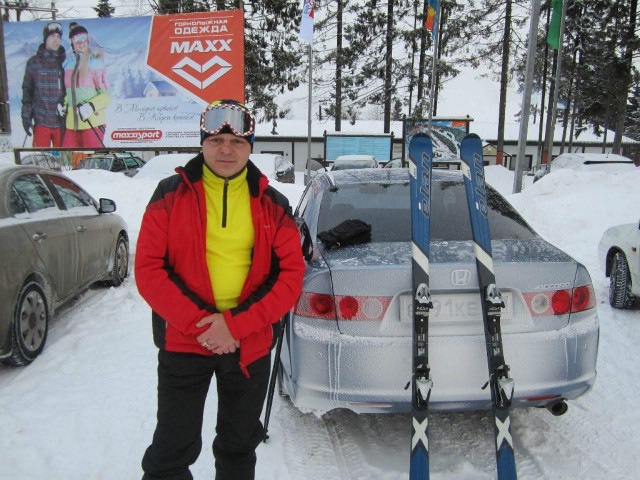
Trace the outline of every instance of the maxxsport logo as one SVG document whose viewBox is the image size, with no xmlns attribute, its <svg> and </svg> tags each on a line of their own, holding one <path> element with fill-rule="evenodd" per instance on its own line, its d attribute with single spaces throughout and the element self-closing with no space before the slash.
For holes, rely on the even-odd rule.
<svg viewBox="0 0 640 480">
<path fill-rule="evenodd" d="M 111 139 L 115 141 L 139 141 L 160 140 L 162 137 L 162 130 L 117 130 L 111 133 Z"/>
</svg>

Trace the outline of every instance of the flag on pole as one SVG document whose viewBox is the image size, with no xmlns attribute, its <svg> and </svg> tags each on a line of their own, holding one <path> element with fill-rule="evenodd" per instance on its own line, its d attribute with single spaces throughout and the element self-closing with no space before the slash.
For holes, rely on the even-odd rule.
<svg viewBox="0 0 640 480">
<path fill-rule="evenodd" d="M 552 12 L 547 38 L 547 43 L 555 49 L 557 50 L 559 48 L 560 34 L 560 29 L 563 12 L 563 0 L 551 0 Z"/>
<path fill-rule="evenodd" d="M 428 8 L 427 17 L 425 23 L 425 28 L 431 32 L 432 32 L 432 38 L 435 38 L 435 29 L 436 25 L 439 6 L 439 0 L 428 0 Z"/>
<path fill-rule="evenodd" d="M 314 12 L 315 0 L 301 0 L 302 14 L 299 34 L 299 38 L 306 41 L 311 45 L 313 44 L 314 22 Z"/>
</svg>

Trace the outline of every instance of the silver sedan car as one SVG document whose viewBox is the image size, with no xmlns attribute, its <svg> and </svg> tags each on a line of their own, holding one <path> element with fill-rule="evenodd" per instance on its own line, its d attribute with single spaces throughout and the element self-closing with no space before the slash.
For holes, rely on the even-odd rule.
<svg viewBox="0 0 640 480">
<path fill-rule="evenodd" d="M 314 254 L 307 264 L 302 293 L 285 332 L 279 378 L 279 388 L 298 408 L 325 411 L 342 407 L 358 412 L 401 412 L 410 410 L 412 327 L 409 173 L 405 168 L 319 173 L 306 189 L 295 214 L 306 223 Z M 506 304 L 501 316 L 505 356 L 515 382 L 514 407 L 547 406 L 555 415 L 566 412 L 566 400 L 574 399 L 590 390 L 595 382 L 599 332 L 595 295 L 590 277 L 584 266 L 538 236 L 502 196 L 489 187 L 488 198 L 496 280 Z M 487 363 L 476 266 L 462 174 L 457 171 L 433 170 L 430 269 L 431 292 L 434 304 L 429 321 L 429 359 L 433 381 L 430 405 L 433 410 L 491 409 Z M 317 238 L 318 233 L 338 225 L 346 219 L 359 219 L 372 225 L 371 242 L 327 250 Z"/>
<path fill-rule="evenodd" d="M 116 208 L 113 200 L 103 199 L 98 203 L 84 190 L 60 173 L 33 166 L 0 166 L 0 237 L 2 241 L 0 252 L 0 358 L 10 365 L 25 365 L 31 363 L 43 350 L 47 335 L 49 320 L 57 307 L 97 281 L 105 281 L 114 286 L 120 285 L 128 273 L 128 237 L 126 224 L 122 218 L 112 213 Z"/>
</svg>

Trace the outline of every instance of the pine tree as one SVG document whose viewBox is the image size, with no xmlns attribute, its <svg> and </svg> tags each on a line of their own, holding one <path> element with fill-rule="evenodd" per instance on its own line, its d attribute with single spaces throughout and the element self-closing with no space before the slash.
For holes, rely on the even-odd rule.
<svg viewBox="0 0 640 480">
<path fill-rule="evenodd" d="M 98 18 L 110 18 L 115 12 L 116 8 L 111 6 L 108 0 L 98 0 L 97 7 L 91 7 L 96 11 Z"/>
<path fill-rule="evenodd" d="M 625 135 L 635 140 L 640 141 L 640 75 L 636 72 L 631 95 L 629 97 L 629 102 L 626 110 Z"/>
</svg>

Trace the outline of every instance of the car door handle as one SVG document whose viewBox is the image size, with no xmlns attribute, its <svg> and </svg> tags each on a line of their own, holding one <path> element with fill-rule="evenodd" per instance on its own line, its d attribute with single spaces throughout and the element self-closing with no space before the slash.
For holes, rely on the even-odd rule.
<svg viewBox="0 0 640 480">
<path fill-rule="evenodd" d="M 32 237 L 33 240 L 35 241 L 39 241 L 44 240 L 47 238 L 47 234 L 45 233 L 35 233 Z"/>
<path fill-rule="evenodd" d="M 83 233 L 81 232 L 86 232 L 87 230 L 87 228 L 83 226 L 77 226 L 76 228 L 78 232 Z"/>
</svg>

